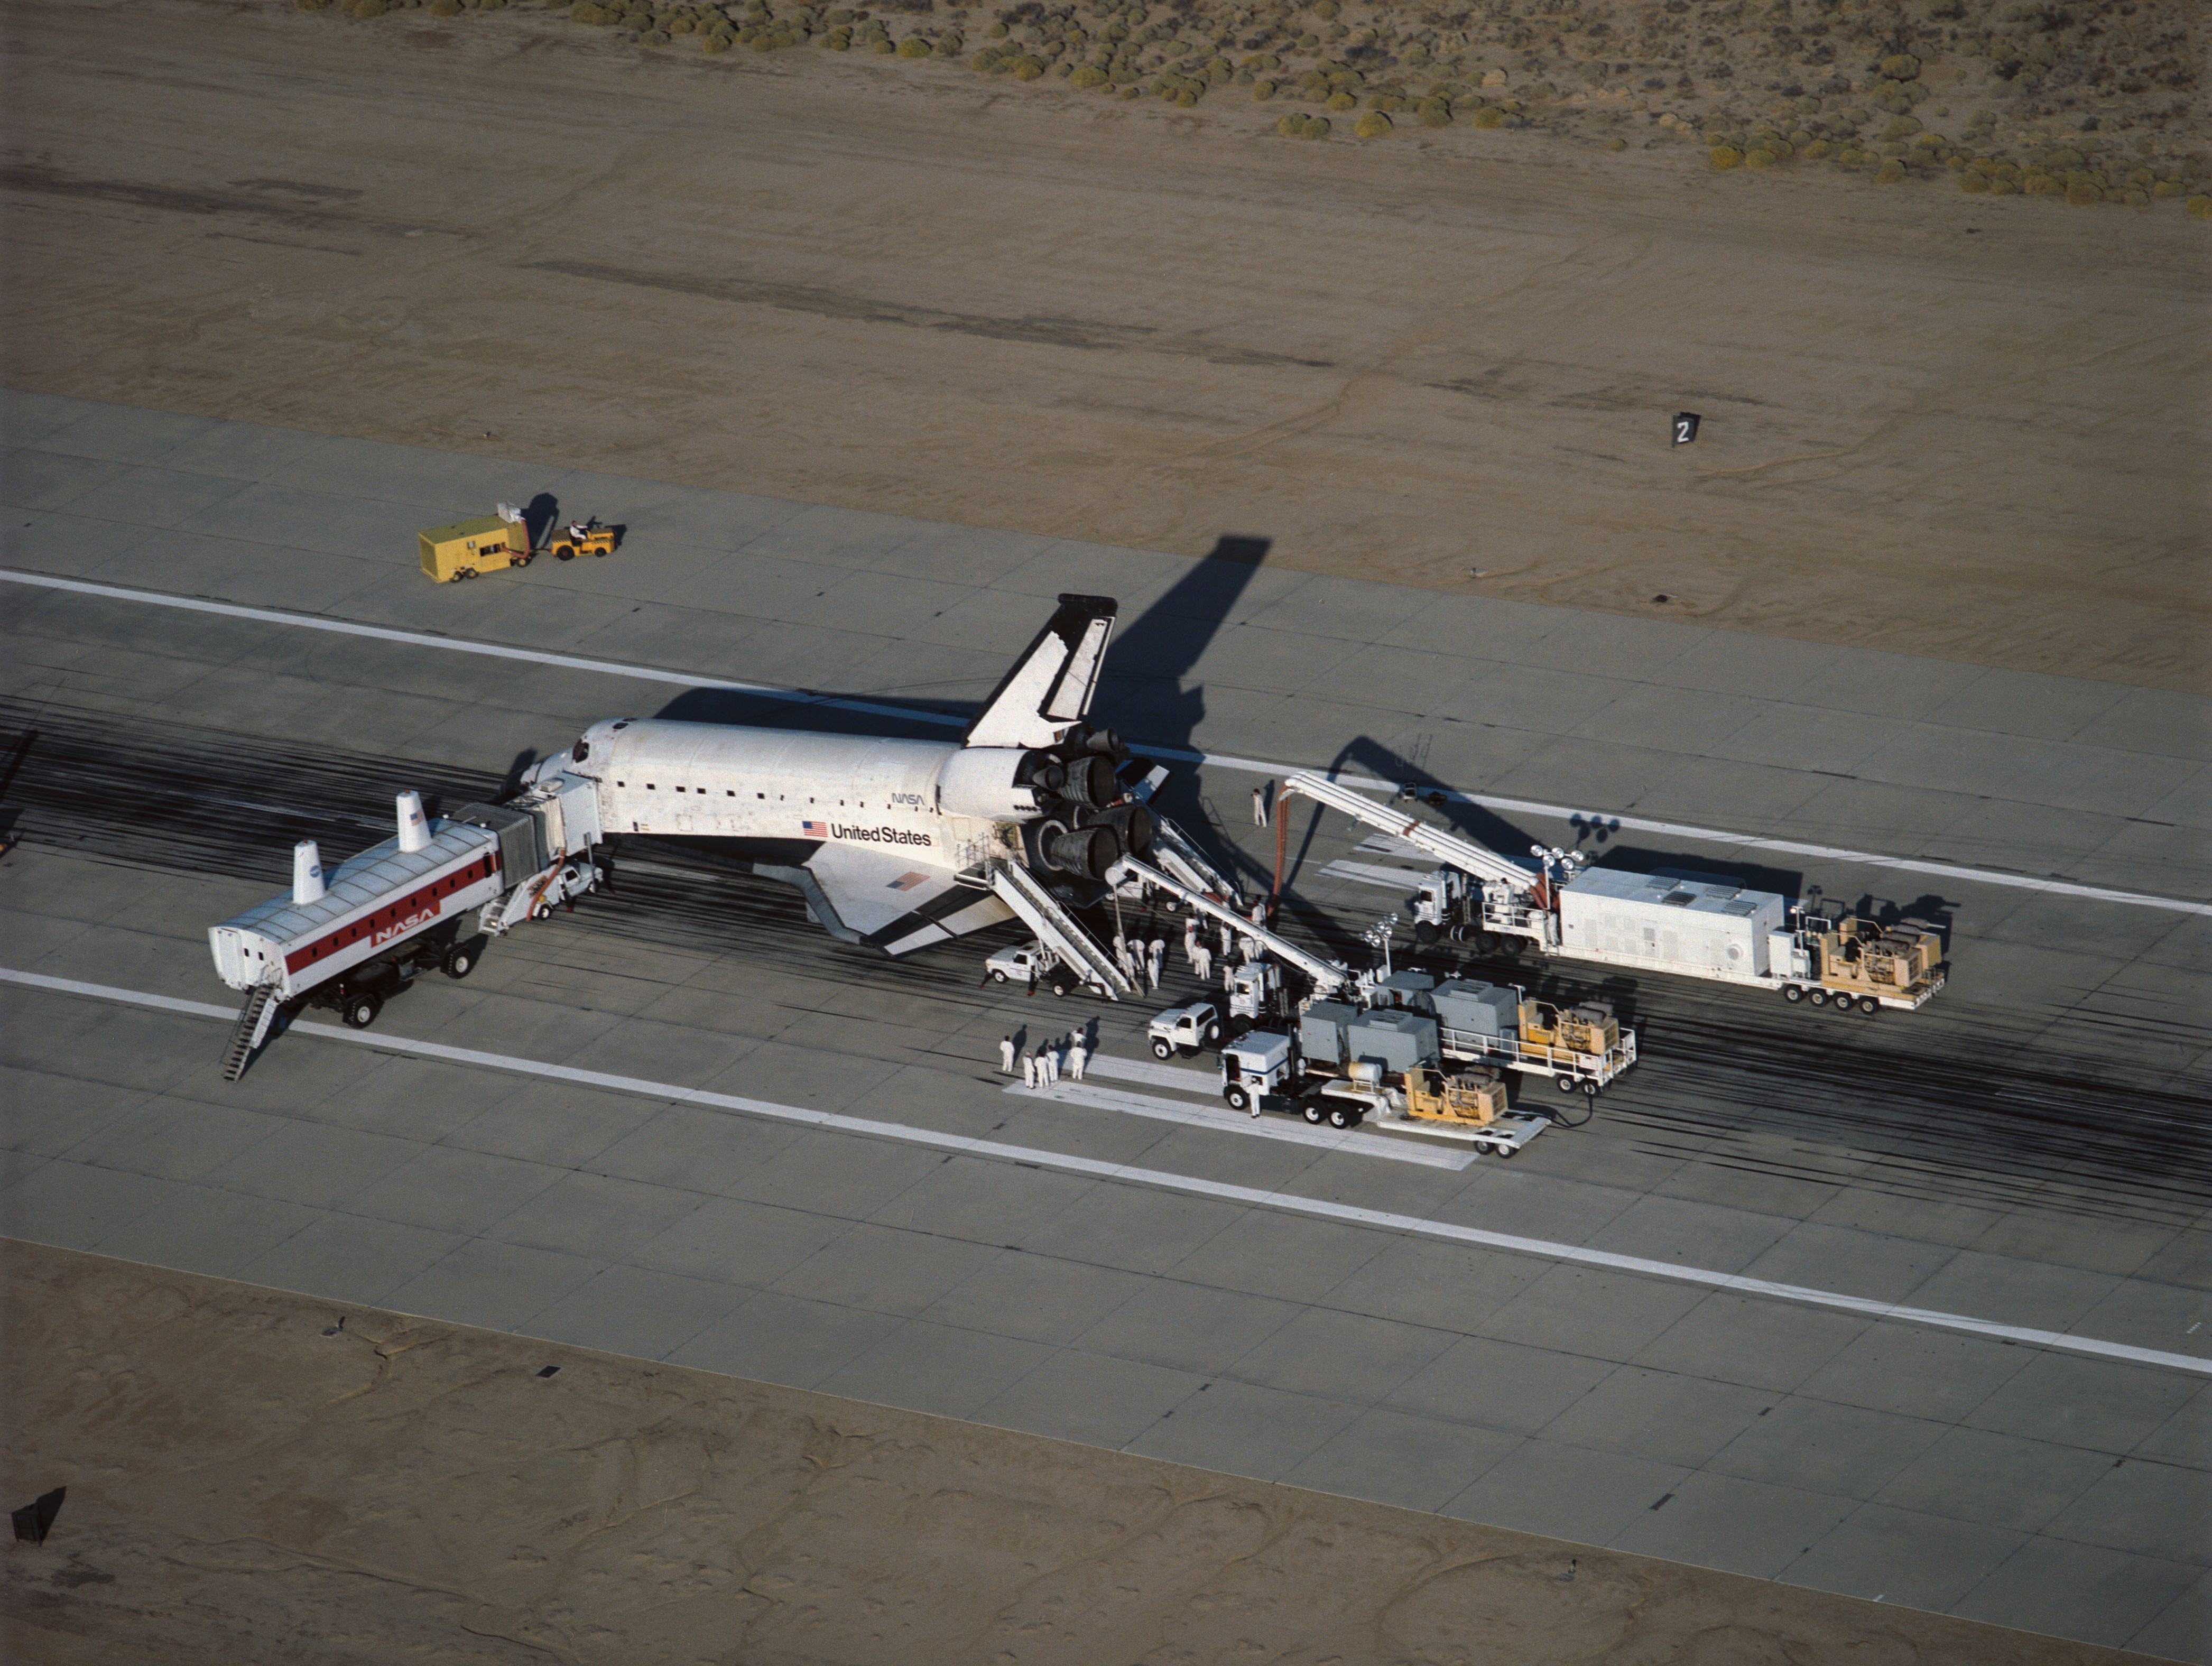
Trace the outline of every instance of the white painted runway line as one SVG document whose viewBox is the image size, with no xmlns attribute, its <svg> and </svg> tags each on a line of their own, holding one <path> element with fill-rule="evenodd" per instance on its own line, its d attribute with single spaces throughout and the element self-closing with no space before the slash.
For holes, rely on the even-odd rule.
<svg viewBox="0 0 2212 1666">
<path fill-rule="evenodd" d="M 298 1021 L 287 1032 L 457 1064 L 559 1080 L 659 1099 L 702 1105 L 792 1123 L 887 1140 L 1364 1226 L 1692 1285 L 1737 1294 L 1855 1313 L 1868 1317 L 1979 1335 L 2015 1343 L 2212 1377 L 2212 1359 L 1882 1301 L 1300 1195 L 965 1136 L 922 1128 L 792 1106 L 522 1058 Z M 0 982 L 231 1024 L 236 1014 L 228 1007 L 0 967 Z"/>
<path fill-rule="evenodd" d="M 1453 1152 L 1423 1148 L 1364 1132 L 1310 1126 L 1276 1113 L 1249 1114 L 1231 1111 L 1224 1104 L 1198 1105 L 1063 1079 L 1046 1087 L 1033 1089 L 1018 1083 L 1008 1083 L 1002 1091 L 1024 1098 L 1046 1100 L 1230 1134 L 1319 1147 L 1346 1155 L 1374 1158 L 1458 1171 L 1470 1166 L 1478 1159 L 1471 1149 Z"/>
<path fill-rule="evenodd" d="M 0 569 L 0 581 L 459 653 L 553 666 L 684 688 L 724 690 L 964 729 L 971 719 L 786 687 L 692 676 L 678 672 L 274 610 L 109 585 L 17 569 Z M 1717 843 L 1752 854 L 1811 857 L 2048 894 L 2212 917 L 2212 904 L 1933 860 L 1902 858 L 1518 799 L 1446 791 L 1445 799 L 1498 810 Z M 1258 775 L 1279 781 L 1299 769 L 1321 767 L 1134 745 L 1133 750 L 1147 756 Z M 1389 797 L 1401 784 L 1334 773 L 1328 777 L 1351 787 Z"/>
</svg>

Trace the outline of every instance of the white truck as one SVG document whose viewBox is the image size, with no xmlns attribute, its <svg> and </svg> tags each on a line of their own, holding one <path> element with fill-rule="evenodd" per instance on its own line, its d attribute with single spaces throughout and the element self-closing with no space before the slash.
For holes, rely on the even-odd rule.
<svg viewBox="0 0 2212 1666">
<path fill-rule="evenodd" d="M 1147 1033 L 1152 1051 L 1159 1060 L 1193 1055 L 1219 1043 L 1224 1031 L 1218 1010 L 1210 1003 L 1196 1003 L 1167 1010 L 1154 1016 L 1148 1024 Z"/>
<path fill-rule="evenodd" d="M 1917 1010 L 1946 985 L 1940 934 L 1923 925 L 1832 918 L 1723 879 L 1662 871 L 1649 874 L 1592 868 L 1583 853 L 1533 845 L 1528 860 L 1510 859 L 1311 771 L 1290 775 L 1282 789 L 1345 813 L 1445 865 L 1411 881 L 1414 933 L 1425 944 L 1450 937 L 1486 952 L 1526 944 L 1559 958 L 1683 976 L 1778 993 L 1790 1002 L 1872 1015 L 1885 1009 Z M 1285 854 L 1279 817 L 1276 886 L 1279 892 Z"/>
<path fill-rule="evenodd" d="M 1026 985 L 1032 977 L 1055 995 L 1062 998 L 1078 988 L 1088 988 L 1097 993 L 1111 994 L 1096 978 L 1086 979 L 1060 956 L 1039 940 L 1000 950 L 988 957 L 984 965 L 991 981 L 998 983 L 1021 982 Z"/>
</svg>

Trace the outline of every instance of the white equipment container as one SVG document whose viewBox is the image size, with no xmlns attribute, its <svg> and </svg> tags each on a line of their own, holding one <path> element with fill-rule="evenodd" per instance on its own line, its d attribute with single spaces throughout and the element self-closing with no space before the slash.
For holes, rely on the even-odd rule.
<svg viewBox="0 0 2212 1666">
<path fill-rule="evenodd" d="M 1747 890 L 1724 881 L 1592 868 L 1578 874 L 1559 892 L 1559 952 L 1572 958 L 1771 988 L 1775 987 L 1770 960 L 1771 941 L 1787 924 L 1787 901 L 1778 894 Z"/>
</svg>

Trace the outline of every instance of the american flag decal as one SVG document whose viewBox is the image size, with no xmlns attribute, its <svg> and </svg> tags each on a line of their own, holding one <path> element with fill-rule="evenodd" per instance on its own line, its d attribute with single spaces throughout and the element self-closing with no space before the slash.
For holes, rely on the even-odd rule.
<svg viewBox="0 0 2212 1666">
<path fill-rule="evenodd" d="M 801 825 L 803 834 L 812 836 L 827 836 L 827 829 L 825 824 L 813 820 L 803 820 Z"/>
<path fill-rule="evenodd" d="M 888 884 L 887 889 L 904 892 L 925 883 L 927 877 L 925 873 L 916 871 L 905 873 Z"/>
</svg>

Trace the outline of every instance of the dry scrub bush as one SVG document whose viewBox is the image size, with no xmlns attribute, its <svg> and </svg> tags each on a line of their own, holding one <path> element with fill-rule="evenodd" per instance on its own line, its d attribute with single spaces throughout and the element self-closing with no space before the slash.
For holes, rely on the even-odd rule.
<svg viewBox="0 0 2212 1666">
<path fill-rule="evenodd" d="M 1439 100 L 1430 100 L 1419 106 L 1418 118 L 1422 127 L 1434 129 L 1448 127 L 1451 121 L 1451 113 L 1448 106 Z"/>
<path fill-rule="evenodd" d="M 1972 172 L 1960 173 L 1960 181 L 1962 191 L 1969 194 L 1985 194 L 1990 190 L 1990 182 L 1985 175 Z"/>
<path fill-rule="evenodd" d="M 1349 111 L 1356 107 L 1358 100 L 1348 93 L 1340 91 L 1333 94 L 1326 101 L 1326 107 L 1335 112 Z"/>
<path fill-rule="evenodd" d="M 1608 152 L 1618 153 L 1625 151 L 1627 148 L 1626 140 L 1617 136 L 1607 140 L 1604 147 Z"/>
<path fill-rule="evenodd" d="M 2212 220 L 2212 196 L 2200 194 L 2189 197 L 2185 204 L 2186 213 L 2201 219 Z"/>
<path fill-rule="evenodd" d="M 2102 201 L 2105 194 L 2100 188 L 2086 179 L 2080 179 L 2068 184 L 2065 192 L 2065 200 L 2070 206 L 2092 206 Z"/>
<path fill-rule="evenodd" d="M 1772 167 L 1778 159 L 1772 153 L 1762 148 L 1755 148 L 1744 154 L 1742 165 L 1749 168 L 1759 169 Z"/>
<path fill-rule="evenodd" d="M 1373 110 L 1362 115 L 1353 129 L 1355 136 L 1362 139 L 1373 139 L 1385 136 L 1393 131 L 1394 125 L 1389 114 L 1380 110 Z"/>
<path fill-rule="evenodd" d="M 708 53 L 720 53 L 727 51 L 732 43 L 731 36 L 716 33 L 706 36 L 701 40 L 702 50 Z M 843 50 L 845 43 L 838 42 L 836 50 Z M 831 43 L 825 40 L 823 44 L 827 46 Z"/>
<path fill-rule="evenodd" d="M 1884 77 L 1899 82 L 1910 82 L 1917 77 L 1922 69 L 1921 60 L 1909 53 L 1902 53 L 1882 59 L 1879 66 L 1880 72 Z"/>
<path fill-rule="evenodd" d="M 1507 112 L 1495 106 L 1486 106 L 1474 112 L 1470 124 L 1478 129 L 1494 130 L 1504 125 Z"/>
<path fill-rule="evenodd" d="M 1252 96 L 1255 101 L 1265 102 L 1273 99 L 1277 90 L 1276 85 L 1273 81 L 1261 80 L 1253 83 Z"/>
<path fill-rule="evenodd" d="M 1876 183 L 1888 185 L 1902 182 L 1906 177 L 1906 172 L 1902 163 L 1894 160 L 1888 161 L 1875 173 L 1875 179 Z"/>
<path fill-rule="evenodd" d="M 909 36 L 899 42 L 896 48 L 897 55 L 903 58 L 915 59 L 929 56 L 932 49 L 931 43 L 919 36 Z"/>
<path fill-rule="evenodd" d="M 1072 85 L 1079 88 L 1088 90 L 1107 83 L 1108 77 L 1103 71 L 1093 66 L 1086 65 L 1072 72 L 1069 78 Z"/>
<path fill-rule="evenodd" d="M 1732 169 L 1741 165 L 1745 159 L 1742 153 L 1732 147 L 1724 145 L 1714 148 L 1710 154 L 1710 161 L 1712 167 L 1720 170 Z"/>
<path fill-rule="evenodd" d="M 433 16 L 445 17 L 458 15 L 462 9 L 459 0 L 433 0 L 428 9 Z"/>
<path fill-rule="evenodd" d="M 1803 148 L 1802 154 L 1807 160 L 1816 161 L 1823 159 L 1830 155 L 1832 148 L 1828 142 L 1823 139 L 1814 139 Z"/>
</svg>

